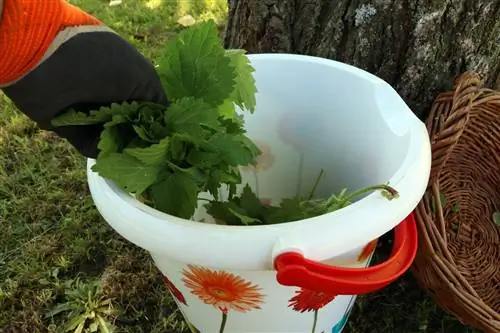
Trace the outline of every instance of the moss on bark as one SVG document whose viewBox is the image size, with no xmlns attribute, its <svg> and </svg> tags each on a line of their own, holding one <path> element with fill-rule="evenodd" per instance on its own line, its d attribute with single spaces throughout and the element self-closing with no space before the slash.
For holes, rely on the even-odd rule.
<svg viewBox="0 0 500 333">
<path fill-rule="evenodd" d="M 392 84 L 419 117 L 424 118 L 431 103 L 438 93 L 451 87 L 453 80 L 464 70 L 474 70 L 482 74 L 487 84 L 494 88 L 500 88 L 500 1 L 495 0 L 296 0 L 229 0 L 230 9 L 225 41 L 227 47 L 246 48 L 250 53 L 281 52 L 313 55 L 333 59 L 354 65 L 377 75 Z"/>
</svg>

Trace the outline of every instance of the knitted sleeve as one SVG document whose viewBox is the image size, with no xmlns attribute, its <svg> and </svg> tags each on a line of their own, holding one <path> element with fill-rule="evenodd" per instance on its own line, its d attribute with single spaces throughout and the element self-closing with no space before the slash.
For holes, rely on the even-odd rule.
<svg viewBox="0 0 500 333">
<path fill-rule="evenodd" d="M 51 55 L 64 42 L 80 31 L 97 28 L 102 25 L 100 21 L 72 5 L 62 0 L 0 0 L 0 88 L 11 85 L 25 76 Z"/>
</svg>

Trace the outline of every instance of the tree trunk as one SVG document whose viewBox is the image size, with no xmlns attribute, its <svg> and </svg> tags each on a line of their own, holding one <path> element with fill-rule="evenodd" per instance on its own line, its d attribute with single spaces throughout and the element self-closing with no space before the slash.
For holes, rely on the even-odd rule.
<svg viewBox="0 0 500 333">
<path fill-rule="evenodd" d="M 491 88 L 500 88 L 500 0 L 263 0 L 229 0 L 229 16 L 225 40 L 226 47 L 246 49 L 250 53 L 278 52 L 304 54 L 330 58 L 362 68 L 384 79 L 395 88 L 419 117 L 424 119 L 433 100 L 439 93 L 450 88 L 455 78 L 465 70 L 474 70 L 480 73 Z"/>
</svg>

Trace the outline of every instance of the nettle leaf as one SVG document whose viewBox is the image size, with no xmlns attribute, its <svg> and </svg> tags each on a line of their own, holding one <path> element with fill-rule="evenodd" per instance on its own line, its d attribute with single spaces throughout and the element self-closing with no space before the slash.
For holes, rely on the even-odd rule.
<svg viewBox="0 0 500 333">
<path fill-rule="evenodd" d="M 105 129 L 106 127 L 110 127 L 117 126 L 117 125 L 126 123 L 130 120 L 124 115 L 113 115 L 110 121 L 106 122 L 104 125 Z"/>
<path fill-rule="evenodd" d="M 226 168 L 224 167 L 219 168 L 221 169 L 217 169 L 211 170 L 210 177 L 210 179 L 214 179 L 215 180 L 220 184 L 230 184 L 232 183 L 237 184 L 241 183 L 241 174 L 238 168 L 232 167 L 230 166 Z"/>
<path fill-rule="evenodd" d="M 210 127 L 217 127 L 219 124 L 218 119 L 219 115 L 216 108 L 204 102 L 203 100 L 190 97 L 182 98 L 171 104 L 166 111 L 165 115 L 168 120 L 167 125 L 173 132 L 188 133 L 193 136 L 203 136 L 203 125 Z"/>
<path fill-rule="evenodd" d="M 210 20 L 182 31 L 171 41 L 167 45 L 159 61 L 159 75 L 170 99 L 175 101 L 184 97 L 192 97 L 203 100 L 213 106 L 218 106 L 231 95 L 234 89 L 236 74 L 234 69 L 231 65 L 231 59 L 227 57 L 214 22 Z"/>
<path fill-rule="evenodd" d="M 136 114 L 142 105 L 152 105 L 155 103 L 147 102 L 138 102 L 134 101 L 130 103 L 126 102 L 120 103 L 113 103 L 108 107 L 101 107 L 100 109 L 91 111 L 87 114 L 83 112 L 77 112 L 76 110 L 72 109 L 53 119 L 51 123 L 54 127 L 83 125 L 89 125 L 103 123 L 112 120 L 114 115 L 119 115 L 123 117 L 130 117 Z"/>
<path fill-rule="evenodd" d="M 300 199 L 296 198 L 290 198 L 281 200 L 280 206 L 268 217 L 267 224 L 275 224 L 295 221 L 300 220 L 305 218 L 304 212 L 301 208 L 301 203 Z"/>
<path fill-rule="evenodd" d="M 222 119 L 231 119 L 235 118 L 237 114 L 234 102 L 230 99 L 226 99 L 223 103 L 218 106 L 217 110 Z"/>
<path fill-rule="evenodd" d="M 227 225 L 252 225 L 265 223 L 265 220 L 270 210 L 269 207 L 264 206 L 253 192 L 248 184 L 246 184 L 240 197 L 235 196 L 224 202 L 211 202 L 205 205 L 208 213 L 218 220 L 224 221 Z"/>
<path fill-rule="evenodd" d="M 189 174 L 181 172 L 173 172 L 168 175 L 158 182 L 151 186 L 150 193 L 156 209 L 171 215 L 186 219 L 191 218 L 195 211 L 197 204 L 197 198 L 199 190 L 196 180 L 189 176 Z"/>
<path fill-rule="evenodd" d="M 252 216 L 257 216 L 262 214 L 264 206 L 248 184 L 246 184 L 239 198 L 239 203 L 240 207 L 250 214 Z"/>
<path fill-rule="evenodd" d="M 153 143 L 157 143 L 169 134 L 166 124 L 165 115 L 166 106 L 152 103 L 145 103 L 140 106 L 138 113 L 132 121 L 134 130 L 141 139 Z"/>
<path fill-rule="evenodd" d="M 262 224 L 261 220 L 255 217 L 249 215 L 244 209 L 240 207 L 238 201 L 232 201 L 220 202 L 214 201 L 216 202 L 211 202 L 205 205 L 208 214 L 209 214 L 215 219 L 223 222 L 229 225 L 243 225 Z"/>
<path fill-rule="evenodd" d="M 233 203 L 227 202 L 213 201 L 205 205 L 207 213 L 213 217 L 216 220 L 222 221 L 229 225 L 233 225 L 236 224 L 235 217 L 233 213 L 227 208 Z"/>
<path fill-rule="evenodd" d="M 241 135 L 237 136 L 237 138 L 246 149 L 248 149 L 253 157 L 254 158 L 258 157 L 262 152 L 258 146 L 249 138 L 245 135 Z"/>
<path fill-rule="evenodd" d="M 257 90 L 255 80 L 252 73 L 256 70 L 251 66 L 250 61 L 245 54 L 245 50 L 234 49 L 232 50 L 226 50 L 226 55 L 231 59 L 231 64 L 235 69 L 236 74 L 235 83 L 235 88 L 232 95 L 232 98 L 237 105 L 253 113 L 255 111 L 256 101 L 256 97 L 255 97 Z"/>
<path fill-rule="evenodd" d="M 155 143 L 155 139 L 151 138 L 147 130 L 143 127 L 139 125 L 135 125 L 135 123 L 132 127 L 137 135 L 139 136 L 139 138 L 147 142 L 154 143 Z"/>
<path fill-rule="evenodd" d="M 167 155 L 169 147 L 170 138 L 163 138 L 158 144 L 152 144 L 151 146 L 144 148 L 125 148 L 124 153 L 134 157 L 146 165 L 150 165 L 155 166 L 159 165 L 165 162 Z"/>
<path fill-rule="evenodd" d="M 234 208 L 230 208 L 228 209 L 230 213 L 234 215 L 240 222 L 240 224 L 247 225 L 257 224 L 261 224 L 263 222 L 259 219 L 251 216 L 246 215 L 246 212 L 241 208 L 237 206 Z"/>
<path fill-rule="evenodd" d="M 229 185 L 230 191 L 231 194 L 235 192 L 235 185 L 241 183 L 241 174 L 238 168 L 227 166 L 221 164 L 218 169 L 212 168 L 209 172 L 207 179 L 205 188 L 216 198 L 218 198 L 218 190 L 223 183 Z"/>
<path fill-rule="evenodd" d="M 235 105 L 233 101 L 228 99 L 223 102 L 218 108 L 218 112 L 220 116 L 220 122 L 226 129 L 227 133 L 245 133 L 244 126 L 244 119 L 243 115 L 237 113 Z"/>
<path fill-rule="evenodd" d="M 167 108 L 163 106 L 157 107 L 154 105 L 141 105 L 136 117 L 135 116 L 136 123 L 146 128 L 150 128 L 154 124 L 162 126 L 165 124 L 165 111 Z"/>
<path fill-rule="evenodd" d="M 128 118 L 129 119 L 134 118 L 138 113 L 141 107 L 145 106 L 145 105 L 149 106 L 154 105 L 160 105 L 155 103 L 147 102 L 143 102 L 131 101 L 133 102 L 112 103 L 109 107 L 105 107 L 101 108 L 101 111 L 106 113 L 112 116 L 116 115 L 120 115 Z"/>
<path fill-rule="evenodd" d="M 112 118 L 112 116 L 101 110 L 96 111 L 92 111 L 88 114 L 82 112 L 78 112 L 74 109 L 70 109 L 70 110 L 55 118 L 50 122 L 55 127 L 69 126 L 82 125 L 89 125 L 102 123 L 106 122 Z"/>
<path fill-rule="evenodd" d="M 233 166 L 243 165 L 247 165 L 254 161 L 255 157 L 253 151 L 247 147 L 247 143 L 243 135 L 232 135 L 220 133 L 215 135 L 211 138 L 210 137 L 209 143 L 213 148 L 217 152 L 222 156 L 227 163 Z"/>
<path fill-rule="evenodd" d="M 169 133 L 167 127 L 162 124 L 158 123 L 154 122 L 156 123 L 152 123 L 148 130 L 150 137 L 151 137 L 155 140 L 160 140 L 166 137 Z"/>
<path fill-rule="evenodd" d="M 189 164 L 198 166 L 200 168 L 210 168 L 219 165 L 223 159 L 219 155 L 213 152 L 209 152 L 192 149 L 189 153 L 186 158 L 186 160 Z"/>
<path fill-rule="evenodd" d="M 118 128 L 114 126 L 115 127 L 105 127 L 100 136 L 100 140 L 98 144 L 99 154 L 99 158 L 101 158 L 112 153 L 118 152 L 121 147 L 122 143 L 121 137 Z"/>
<path fill-rule="evenodd" d="M 231 134 L 244 134 L 247 132 L 244 128 L 244 120 L 242 115 L 237 115 L 232 119 L 225 118 L 227 119 L 222 118 L 219 120 L 221 124 L 225 129 L 226 133 Z"/>
<path fill-rule="evenodd" d="M 157 120 L 158 118 L 162 118 L 165 110 L 166 110 L 167 106 L 165 105 L 152 102 L 150 102 L 144 101 L 146 102 L 141 102 L 138 107 L 137 118 L 140 118 L 148 122 L 153 122 Z"/>
<path fill-rule="evenodd" d="M 141 194 L 156 181 L 159 170 L 159 168 L 155 166 L 146 165 L 136 158 L 127 154 L 113 153 L 108 155 L 98 158 L 95 165 L 92 168 L 93 171 L 97 172 L 100 176 L 111 180 L 115 182 L 126 191 L 133 193 Z"/>
<path fill-rule="evenodd" d="M 185 159 L 189 152 L 189 148 L 193 145 L 193 141 L 191 136 L 186 134 L 175 133 L 174 135 L 170 137 L 170 140 L 168 154 L 168 159 L 176 163 L 181 162 Z"/>
</svg>

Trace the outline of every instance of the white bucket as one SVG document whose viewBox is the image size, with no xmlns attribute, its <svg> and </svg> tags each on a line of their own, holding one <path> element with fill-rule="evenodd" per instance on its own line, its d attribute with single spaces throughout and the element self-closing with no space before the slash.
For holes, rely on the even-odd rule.
<svg viewBox="0 0 500 333">
<path fill-rule="evenodd" d="M 161 213 L 135 200 L 112 183 L 91 171 L 94 160 L 88 160 L 88 182 L 93 199 L 102 216 L 122 236 L 150 252 L 188 322 L 200 332 L 211 333 L 340 332 L 358 289 L 350 287 L 350 279 L 355 279 L 361 293 L 372 291 L 389 283 L 406 270 L 413 259 L 416 243 L 415 224 L 411 219 L 400 224 L 414 209 L 425 191 L 430 170 L 430 145 L 425 125 L 418 120 L 396 92 L 385 81 L 357 68 L 330 60 L 308 56 L 281 54 L 260 54 L 249 56 L 254 68 L 258 91 L 256 112 L 251 115 L 245 112 L 246 127 L 251 138 L 262 145 L 264 154 L 258 172 L 248 171 L 243 174 L 244 183 L 248 182 L 262 199 L 270 199 L 277 204 L 282 198 L 296 196 L 300 184 L 299 192 L 306 193 L 322 168 L 326 171 L 317 193 L 325 197 L 346 187 L 351 190 L 387 182 L 399 192 L 399 198 L 389 201 L 377 191 L 339 211 L 302 221 L 267 226 L 228 226 L 188 221 Z M 383 267 L 366 269 L 374 249 L 372 241 L 399 224 L 400 231 L 394 258 Z M 334 265 L 360 269 L 344 270 L 327 266 Z M 204 209 L 198 209 L 195 218 L 203 217 Z"/>
</svg>

